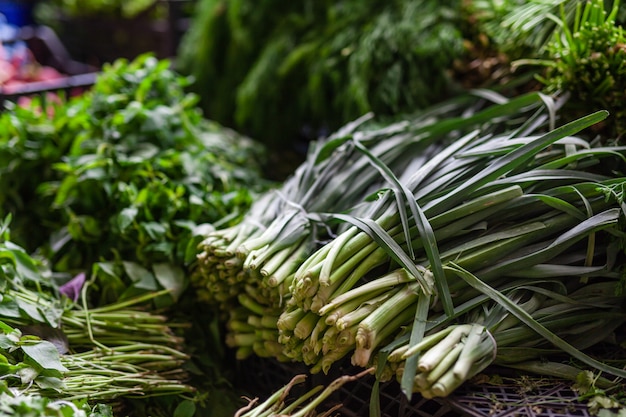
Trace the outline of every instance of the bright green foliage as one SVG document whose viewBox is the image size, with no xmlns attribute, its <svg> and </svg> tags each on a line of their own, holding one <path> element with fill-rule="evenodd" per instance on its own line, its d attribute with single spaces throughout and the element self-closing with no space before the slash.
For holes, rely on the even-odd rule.
<svg viewBox="0 0 626 417">
<path fill-rule="evenodd" d="M 170 63 L 145 55 L 131 62 L 121 60 L 104 68 L 90 93 L 60 102 L 35 100 L 30 107 L 12 107 L 0 115 L 0 213 L 7 218 L 0 226 L 3 241 L 0 250 L 0 314 L 14 325 L 60 330 L 65 346 L 77 354 L 61 356 L 70 373 L 64 381 L 67 389 L 58 395 L 108 399 L 135 396 L 134 408 L 171 410 L 164 415 L 185 416 L 190 407 L 181 406 L 180 392 L 188 396 L 192 390 L 185 382 L 191 375 L 181 366 L 191 358 L 181 352 L 183 329 L 169 327 L 171 317 L 142 310 L 150 302 L 160 307 L 169 306 L 180 298 L 186 287 L 185 264 L 195 259 L 196 233 L 202 229 L 236 224 L 258 192 L 268 186 L 261 172 L 265 156 L 264 147 L 201 116 L 194 96 L 183 91 L 188 82 L 170 69 Z M 204 387 L 210 405 L 198 404 L 204 408 L 232 408 L 232 396 L 215 393 L 217 384 L 226 384 L 220 370 L 224 365 L 218 328 L 205 329 L 193 348 L 186 344 L 184 348 L 194 352 L 194 369 L 198 374 L 193 387 Z M 204 326 L 215 321 L 209 310 L 197 311 L 188 298 L 176 305 L 176 321 L 190 322 L 189 313 Z M 84 272 L 88 283 L 72 286 L 74 296 L 81 296 L 76 305 L 48 287 L 54 278 L 60 284 Z M 84 367 L 97 362 L 102 372 L 92 371 L 85 383 Z M 33 257 L 35 252 L 47 261 L 43 265 Z M 158 395 L 158 400 L 145 401 L 145 396 Z M 103 345 L 114 350 L 115 355 L 101 349 Z M 162 415 L 148 410 L 144 415 Z M 99 325 L 90 327 L 90 319 Z"/>
<path fill-rule="evenodd" d="M 542 62 L 547 68 L 546 74 L 541 78 L 547 92 L 564 91 L 572 93 L 572 105 L 584 111 L 599 109 L 605 109 L 612 113 L 611 133 L 619 135 L 623 134 L 626 128 L 626 108 L 624 104 L 624 91 L 626 91 L 626 37 L 622 27 L 616 24 L 616 18 L 619 8 L 619 1 L 615 2 L 609 13 L 605 12 L 603 0 L 593 0 L 577 8 L 574 22 L 570 25 L 564 24 L 562 30 L 557 30 L 553 40 L 547 48 L 551 60 Z"/>
<path fill-rule="evenodd" d="M 63 388 L 62 378 L 67 369 L 61 362 L 58 350 L 52 343 L 33 336 L 23 335 L 21 331 L 5 324 L 0 321 L 0 375 L 11 386 L 25 388 L 34 383 L 42 390 L 50 390 L 59 391 Z"/>
<path fill-rule="evenodd" d="M 184 403 L 195 390 L 189 383 L 189 372 L 183 367 L 191 358 L 182 351 L 185 340 L 173 331 L 168 317 L 145 310 L 146 303 L 156 297 L 157 293 L 144 295 L 110 304 L 89 308 L 87 303 L 89 283 L 80 283 L 80 303 L 60 294 L 68 295 L 66 287 L 55 287 L 49 268 L 7 239 L 0 242 L 0 361 L 0 392 L 19 392 L 31 395 L 40 395 L 65 401 L 100 400 L 119 405 L 127 398 L 143 398 L 142 405 L 153 407 L 174 407 Z M 210 346 L 216 336 L 206 331 L 202 341 Z M 8 218 L 1 224 L 3 238 L 8 239 Z M 160 396 L 163 404 L 156 404 L 144 398 Z M 217 384 L 217 376 L 208 379 L 205 374 L 205 385 Z M 33 404 L 48 404 L 43 400 L 35 399 Z M 212 352 L 217 362 L 218 350 L 213 348 Z M 18 401 L 15 406 L 26 406 Z M 30 397 L 23 399 L 30 403 Z"/>
<path fill-rule="evenodd" d="M 36 395 L 30 395 L 26 394 L 18 395 L 13 395 L 7 392 L 2 392 L 0 395 L 0 417 L 96 417 L 113 417 L 113 413 L 110 406 L 103 404 L 98 404 L 92 408 L 86 401 L 81 401 L 71 402 L 59 400 L 54 401 L 48 398 Z"/>
<path fill-rule="evenodd" d="M 486 35 L 499 51 L 508 54 L 512 59 L 535 57 L 542 51 L 550 40 L 556 26 L 553 16 L 558 13 L 559 6 L 563 5 L 567 22 L 572 21 L 576 6 L 581 0 L 474 0 L 467 2 L 467 11 L 476 23 L 478 32 Z"/>
<path fill-rule="evenodd" d="M 523 1 L 513 0 L 479 0 L 470 2 L 468 9 L 478 24 L 478 31 L 488 36 L 498 50 L 517 60 L 513 65 L 518 67 L 529 63 L 542 65 L 545 70 L 538 78 L 544 85 L 545 91 L 550 94 L 568 92 L 573 96 L 568 105 L 574 112 L 574 117 L 596 110 L 608 110 L 612 116 L 607 122 L 608 129 L 607 136 L 621 136 L 626 128 L 624 121 L 625 113 L 623 96 L 626 86 L 626 68 L 624 61 L 626 54 L 626 39 L 622 26 L 626 10 L 619 0 L 612 1 L 592 0 L 588 1 L 540 0 Z"/>
<path fill-rule="evenodd" d="M 479 33 L 486 35 L 499 51 L 508 55 L 513 59 L 537 57 L 546 51 L 546 47 L 553 38 L 554 33 L 561 24 L 570 26 L 574 23 L 577 8 L 589 2 L 585 0 L 473 0 L 464 3 L 465 9 L 475 24 L 475 30 Z M 608 0 L 603 3 L 606 8 L 617 7 L 619 12 L 615 19 L 619 22 L 623 22 L 626 15 L 626 8 L 618 1 Z"/>
<path fill-rule="evenodd" d="M 171 70 L 168 62 L 145 55 L 132 62 L 120 61 L 106 67 L 89 94 L 58 104 L 50 104 L 43 113 L 37 100 L 28 108 L 16 107 L 0 115 L 0 214 L 13 213 L 12 238 L 29 251 L 38 249 L 51 261 L 54 271 L 74 273 L 83 271 L 95 262 L 111 262 L 123 269 L 120 275 L 130 277 L 131 283 L 138 284 L 140 268 L 152 270 L 154 285 L 142 289 L 175 288 L 177 295 L 183 287 L 181 266 L 194 257 L 186 251 L 194 245 L 193 237 L 199 224 L 234 224 L 251 203 L 255 191 L 265 187 L 261 171 L 264 154 L 261 146 L 202 117 L 193 95 L 183 92 L 188 81 Z"/>
<path fill-rule="evenodd" d="M 304 129 L 311 129 L 306 135 L 315 135 L 322 129 L 334 129 L 370 110 L 382 115 L 410 112 L 441 100 L 452 90 L 447 72 L 453 61 L 462 54 L 462 38 L 458 28 L 460 2 L 456 0 L 436 1 L 429 0 L 407 1 L 354 0 L 341 2 L 321 1 L 291 2 L 287 1 L 203 0 L 199 2 L 195 20 L 180 49 L 179 68 L 197 79 L 194 89 L 202 96 L 202 104 L 211 118 L 245 132 L 276 147 L 291 146 Z"/>
</svg>

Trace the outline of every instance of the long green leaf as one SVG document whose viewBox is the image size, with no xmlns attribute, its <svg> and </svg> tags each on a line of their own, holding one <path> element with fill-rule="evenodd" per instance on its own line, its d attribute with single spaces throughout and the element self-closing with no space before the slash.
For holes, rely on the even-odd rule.
<svg viewBox="0 0 626 417">
<path fill-rule="evenodd" d="M 579 164 L 582 160 L 595 159 L 599 161 L 597 158 L 613 156 L 620 159 L 626 164 L 626 156 L 622 153 L 626 151 L 626 146 L 616 146 L 614 147 L 596 147 L 579 151 L 575 153 L 563 157 L 546 163 L 539 167 L 541 169 L 556 169 L 576 163 Z"/>
<path fill-rule="evenodd" d="M 379 225 L 371 219 L 362 219 L 339 213 L 335 213 L 329 216 L 349 223 L 353 225 L 369 235 L 380 247 L 384 249 L 391 258 L 415 277 L 424 293 L 433 294 L 433 283 L 425 277 L 424 271 L 419 270 L 414 262 L 391 236 Z"/>
<path fill-rule="evenodd" d="M 514 175 L 490 182 L 484 187 L 481 189 L 489 189 L 493 187 L 500 187 L 503 185 L 528 183 L 533 185 L 538 182 L 557 181 L 566 181 L 583 182 L 587 181 L 592 182 L 599 182 L 607 180 L 609 178 L 603 175 L 594 174 L 590 172 L 578 171 L 562 169 L 547 170 L 541 169 L 533 169 L 519 174 Z"/>
<path fill-rule="evenodd" d="M 357 128 L 374 117 L 373 113 L 368 113 L 345 125 L 323 142 L 322 146 L 318 148 L 314 155 L 315 155 L 314 165 L 317 165 L 328 158 L 335 150 L 346 142 L 350 140 L 352 135 Z"/>
<path fill-rule="evenodd" d="M 509 116 L 512 114 L 518 114 L 526 108 L 542 104 L 539 95 L 536 91 L 515 97 L 505 103 L 491 106 L 486 109 L 472 115 L 468 116 L 455 117 L 444 119 L 433 125 L 422 129 L 418 129 L 417 132 L 426 131 L 431 135 L 436 136 L 459 129 L 460 130 L 483 123 L 491 122 L 505 116 Z"/>
<path fill-rule="evenodd" d="M 588 356 L 565 341 L 539 323 L 528 313 L 515 303 L 498 291 L 485 283 L 468 271 L 452 263 L 446 265 L 446 269 L 450 271 L 463 280 L 472 287 L 488 296 L 503 307 L 527 326 L 558 348 L 580 361 L 601 371 L 622 378 L 626 378 L 626 370 L 620 369 L 601 362 Z"/>
<path fill-rule="evenodd" d="M 556 277 L 579 276 L 597 276 L 606 274 L 606 266 L 588 266 L 590 267 L 573 265 L 547 264 L 538 264 L 524 269 L 517 269 L 510 271 L 507 275 L 512 277 L 529 278 L 534 279 L 539 278 Z"/>
<path fill-rule="evenodd" d="M 570 215 L 573 217 L 582 221 L 588 217 L 582 211 L 575 206 L 566 201 L 556 197 L 548 195 L 542 194 L 526 194 L 526 197 L 533 197 L 551 207 L 561 211 Z"/>
<path fill-rule="evenodd" d="M 522 190 L 518 185 L 513 186 L 497 190 L 489 194 L 485 195 L 464 203 L 445 212 L 439 215 L 429 219 L 432 226 L 436 228 L 441 227 L 455 220 L 469 216 L 477 212 L 524 195 Z"/>
<path fill-rule="evenodd" d="M 426 328 L 426 324 L 428 316 L 430 301 L 430 296 L 420 292 L 418 302 L 411 330 L 410 338 L 409 342 L 411 346 L 415 345 L 422 341 Z M 401 388 L 406 398 L 410 400 L 413 392 L 414 379 L 416 374 L 419 357 L 419 355 L 414 355 L 406 359 L 405 365 L 401 381 Z"/>
<path fill-rule="evenodd" d="M 616 208 L 604 211 L 580 223 L 559 236 L 544 248 L 540 248 L 526 255 L 501 262 L 486 268 L 481 271 L 481 275 L 489 276 L 506 271 L 514 271 L 528 268 L 541 263 L 547 262 L 593 232 L 603 229 L 615 224 L 618 220 L 620 215 L 620 210 Z"/>
<path fill-rule="evenodd" d="M 497 159 L 480 172 L 447 194 L 425 206 L 424 210 L 429 213 L 438 214 L 454 206 L 467 199 L 470 193 L 481 187 L 486 185 L 512 170 L 524 164 L 547 146 L 564 137 L 577 133 L 585 128 L 597 123 L 609 116 L 607 111 L 599 111 L 569 123 L 545 134 L 534 141 L 518 148 L 506 155 Z"/>
<path fill-rule="evenodd" d="M 453 305 L 446 278 L 440 258 L 435 235 L 433 229 L 425 215 L 415 200 L 413 192 L 405 185 L 399 181 L 392 171 L 365 147 L 357 141 L 355 141 L 356 147 L 371 159 L 373 165 L 392 186 L 396 197 L 398 212 L 400 216 L 406 243 L 409 251 L 409 255 L 411 259 L 415 258 L 411 242 L 410 227 L 405 209 L 406 205 L 408 205 L 423 242 L 435 281 L 439 297 L 441 298 L 444 309 L 448 314 L 453 314 Z M 469 140 L 476 135 L 468 135 Z"/>
</svg>

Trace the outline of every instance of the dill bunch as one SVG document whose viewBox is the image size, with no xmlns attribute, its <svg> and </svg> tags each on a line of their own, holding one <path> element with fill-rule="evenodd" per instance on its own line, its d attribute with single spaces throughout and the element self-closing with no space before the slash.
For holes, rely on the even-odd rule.
<svg viewBox="0 0 626 417">
<path fill-rule="evenodd" d="M 195 90 L 201 97 L 203 107 L 210 118 L 243 132 L 278 149 L 292 145 L 297 137 L 311 139 L 335 129 L 371 110 L 381 116 L 415 111 L 446 98 L 454 88 L 448 72 L 454 60 L 463 54 L 463 41 L 459 25 L 461 17 L 459 0 L 434 1 L 430 0 L 408 1 L 361 0 L 304 2 L 239 0 L 233 1 L 201 0 L 198 5 L 198 13 L 181 47 L 177 63 L 179 70 L 196 78 Z"/>
</svg>

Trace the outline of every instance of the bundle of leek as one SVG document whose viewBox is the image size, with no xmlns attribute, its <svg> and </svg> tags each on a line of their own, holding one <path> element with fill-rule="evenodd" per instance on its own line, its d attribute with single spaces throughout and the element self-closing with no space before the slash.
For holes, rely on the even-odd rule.
<svg viewBox="0 0 626 417">
<path fill-rule="evenodd" d="M 273 296 L 277 292 L 284 294 L 288 292 L 292 274 L 318 243 L 331 238 L 334 232 L 327 224 L 316 225 L 313 218 L 314 213 L 351 210 L 383 184 L 371 167 L 368 158 L 356 150 L 348 139 L 356 135 L 382 160 L 394 167 L 394 172 L 398 173 L 405 169 L 428 144 L 439 138 L 432 135 L 426 137 L 419 128 L 426 128 L 441 118 L 466 111 L 470 112 L 481 103 L 478 97 L 468 104 L 469 98 L 462 98 L 419 115 L 410 124 L 403 121 L 380 128 L 367 123 L 372 116 L 366 115 L 325 138 L 311 144 L 305 162 L 277 189 L 268 192 L 255 202 L 241 223 L 232 227 L 209 232 L 199 246 L 198 261 L 193 269 L 192 282 L 197 289 L 199 297 L 228 311 L 238 296 L 245 291 L 264 304 L 280 303 L 281 298 Z"/>
<path fill-rule="evenodd" d="M 370 367 L 376 360 L 372 355 L 385 343 L 399 338 L 407 327 L 412 330 L 405 341 L 410 346 L 420 346 L 434 314 L 444 313 L 448 324 L 466 308 L 468 300 L 480 297 L 514 305 L 488 291 L 489 285 L 508 285 L 514 277 L 528 277 L 525 285 L 532 285 L 539 279 L 552 280 L 567 287 L 569 282 L 584 278 L 590 282 L 601 277 L 611 277 L 614 289 L 622 265 L 614 260 L 621 252 L 610 236 L 623 236 L 625 179 L 619 169 L 624 163 L 624 147 L 600 147 L 573 135 L 607 117 L 605 112 L 598 112 L 555 129 L 546 129 L 545 120 L 552 120 L 537 113 L 498 135 L 469 134 L 452 144 L 420 168 L 408 182 L 398 181 L 382 162 L 370 154 L 372 163 L 388 181 L 391 189 L 373 207 L 370 217 L 351 217 L 335 213 L 328 216 L 354 225 L 321 248 L 304 262 L 295 274 L 290 302 L 279 322 L 280 341 L 285 344 L 285 355 L 312 365 L 312 372 L 327 371 L 334 362 L 351 352 L 353 364 Z M 413 392 L 419 355 L 407 356 L 402 373 L 403 391 Z M 498 342 L 476 327 L 470 332 L 461 332 L 461 339 L 469 338 L 487 350 Z M 625 372 L 592 360 L 578 350 L 567 348 L 566 353 L 585 360 L 586 364 L 618 376 L 626 376 Z M 556 327 L 553 332 L 543 332 L 531 326 L 543 338 L 554 343 L 567 329 Z M 617 310 L 613 323 L 622 323 L 625 312 Z M 428 395 L 450 392 L 431 390 Z M 595 321 L 588 326 L 603 325 Z M 521 320 L 526 326 L 533 321 Z"/>
<path fill-rule="evenodd" d="M 297 272 L 316 247 L 332 240 L 347 227 L 342 223 L 325 221 L 325 213 L 349 213 L 354 216 L 367 216 L 372 206 L 364 203 L 370 195 L 387 186 L 371 163 L 372 156 L 384 164 L 403 181 L 408 181 L 419 168 L 429 164 L 445 145 L 462 139 L 463 135 L 482 127 L 485 132 L 495 133 L 504 126 L 519 124 L 520 115 L 529 115 L 543 104 L 538 94 L 528 94 L 509 101 L 494 93 L 476 92 L 428 110 L 408 120 L 381 128 L 358 120 L 311 147 L 307 160 L 281 188 L 267 194 L 255 204 L 242 223 L 232 228 L 209 233 L 200 248 L 192 279 L 201 298 L 220 307 L 230 318 L 228 343 L 239 348 L 240 358 L 254 351 L 262 356 L 272 355 L 281 349 L 276 344 L 279 336 L 275 325 L 257 327 L 258 322 L 275 323 L 294 291 L 301 290 L 292 284 Z M 501 124 L 487 123 L 497 118 Z"/>
<path fill-rule="evenodd" d="M 601 280 L 591 283 L 580 283 L 578 276 L 570 276 L 563 280 L 547 277 L 543 278 L 516 280 L 501 285 L 502 289 L 490 288 L 460 267 L 451 265 L 450 269 L 470 283 L 479 285 L 486 291 L 464 304 L 463 313 L 456 317 L 436 317 L 427 325 L 426 336 L 418 343 L 410 345 L 408 336 L 399 338 L 381 351 L 390 356 L 379 359 L 380 376 L 389 378 L 395 373 L 398 381 L 402 381 L 406 358 L 417 357 L 417 373 L 414 377 L 412 392 L 418 392 L 426 398 L 447 396 L 463 383 L 492 363 L 549 376 L 574 380 L 584 364 L 612 374 L 617 370 L 585 355 L 582 351 L 597 343 L 608 339 L 615 330 L 626 322 L 625 296 L 615 296 L 615 279 Z M 546 357 L 562 357 L 563 351 L 576 360 L 577 365 L 545 361 Z M 608 379 L 601 377 L 596 380 L 597 387 L 607 387 L 612 384 Z"/>
</svg>

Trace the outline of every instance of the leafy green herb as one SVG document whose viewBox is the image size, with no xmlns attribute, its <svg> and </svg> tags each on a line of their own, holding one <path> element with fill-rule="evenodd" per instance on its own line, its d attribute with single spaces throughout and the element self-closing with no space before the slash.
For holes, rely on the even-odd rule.
<svg viewBox="0 0 626 417">
<path fill-rule="evenodd" d="M 36 249 L 50 262 L 54 271 L 66 274 L 62 279 L 66 280 L 82 272 L 102 278 L 105 303 L 143 291 L 170 290 L 170 303 L 181 295 L 187 285 L 181 268 L 193 258 L 189 252 L 199 240 L 198 231 L 205 227 L 235 224 L 250 205 L 256 193 L 268 186 L 261 173 L 264 156 L 263 146 L 203 118 L 196 104 L 196 96 L 184 92 L 189 81 L 170 70 L 170 62 L 145 55 L 131 62 L 121 60 L 105 67 L 92 90 L 84 96 L 48 106 L 43 113 L 38 102 L 27 108 L 16 107 L 0 116 L 0 148 L 1 174 L 0 211 L 1 215 L 13 214 L 12 238 L 30 252 Z"/>
<path fill-rule="evenodd" d="M 318 133 L 335 129 L 369 111 L 382 115 L 395 115 L 426 107 L 447 97 L 454 89 L 447 72 L 455 58 L 463 54 L 463 39 L 458 27 L 460 1 L 404 1 L 389 2 L 377 0 L 294 2 L 274 0 L 260 3 L 248 0 L 227 1 L 217 0 L 201 0 L 198 5 L 192 25 L 181 45 L 177 66 L 182 72 L 195 76 L 197 83 L 192 87 L 202 96 L 202 106 L 215 120 L 245 132 L 277 149 L 292 147 L 300 136 L 316 139 Z"/>
<path fill-rule="evenodd" d="M 489 38 L 499 52 L 507 54 L 513 59 L 535 57 L 542 53 L 552 37 L 557 24 L 553 18 L 558 12 L 560 6 L 564 6 L 564 12 L 563 16 L 569 24 L 573 19 L 576 7 L 585 0 L 531 0 L 527 1 L 507 0 L 474 0 L 466 3 L 466 10 L 478 27 L 478 32 Z"/>
<path fill-rule="evenodd" d="M 81 282 L 76 290 L 81 294 L 76 299 L 65 296 L 50 278 L 51 274 L 44 264 L 31 257 L 20 247 L 9 241 L 2 241 L 0 245 L 0 314 L 3 320 L 0 324 L 0 378 L 11 388 L 17 388 L 21 391 L 69 401 L 89 399 L 103 400 L 118 404 L 125 398 L 171 397 L 170 403 L 178 404 L 196 391 L 188 382 L 190 372 L 185 368 L 190 355 L 182 352 L 184 339 L 176 333 L 185 326 L 170 322 L 168 317 L 145 310 L 145 306 L 156 297 L 165 295 L 165 291 L 153 292 L 114 303 L 90 308 L 87 303 L 91 281 Z"/>
<path fill-rule="evenodd" d="M 28 394 L 14 395 L 5 391 L 0 394 L 0 417 L 57 417 L 61 416 L 66 417 L 113 417 L 113 412 L 111 406 L 104 404 L 97 404 L 92 407 L 85 400 L 81 401 L 52 400 L 46 397 Z"/>
</svg>

